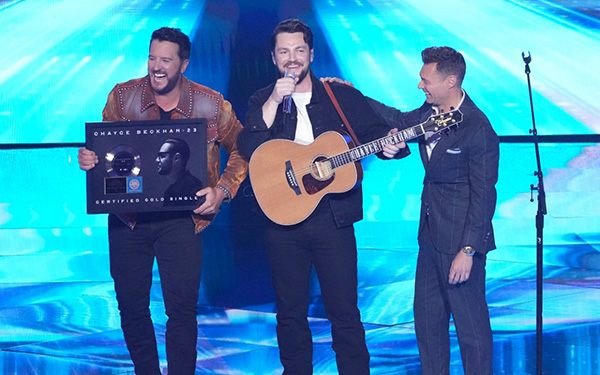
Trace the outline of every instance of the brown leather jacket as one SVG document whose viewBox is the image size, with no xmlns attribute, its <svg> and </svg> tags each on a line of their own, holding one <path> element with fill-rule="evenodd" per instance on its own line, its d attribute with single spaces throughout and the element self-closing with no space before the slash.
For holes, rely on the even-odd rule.
<svg viewBox="0 0 600 375">
<path fill-rule="evenodd" d="M 195 83 L 182 75 L 181 96 L 178 104 L 172 113 L 172 119 L 207 118 L 207 141 L 208 185 L 214 187 L 218 185 L 227 191 L 232 199 L 235 195 L 241 183 L 246 178 L 248 167 L 247 161 L 238 152 L 236 141 L 239 133 L 243 127 L 236 117 L 231 105 L 221 94 L 207 87 Z M 150 85 L 149 77 L 147 76 L 115 85 L 109 94 L 107 102 L 103 111 L 103 121 L 127 121 L 160 120 L 160 112 Z M 196 225 L 195 232 L 199 233 L 211 223 L 215 216 L 202 216 L 193 214 L 193 218 Z M 229 156 L 226 168 L 220 177 L 220 156 L 219 145 L 223 146 L 228 152 Z M 120 218 L 133 229 L 135 225 L 136 214 L 119 214 Z"/>
</svg>

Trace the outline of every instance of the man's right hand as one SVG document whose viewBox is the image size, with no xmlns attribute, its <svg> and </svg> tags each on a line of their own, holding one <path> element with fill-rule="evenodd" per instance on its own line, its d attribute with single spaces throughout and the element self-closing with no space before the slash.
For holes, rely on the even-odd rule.
<svg viewBox="0 0 600 375">
<path fill-rule="evenodd" d="M 98 158 L 95 152 L 92 151 L 85 148 L 80 148 L 78 154 L 78 160 L 80 169 L 87 171 L 93 168 L 98 162 Z"/>
<path fill-rule="evenodd" d="M 270 128 L 274 122 L 277 114 L 277 110 L 284 97 L 292 94 L 295 90 L 296 83 L 299 78 L 288 77 L 280 77 L 276 82 L 273 90 L 269 98 L 262 106 L 263 120 L 267 126 L 267 128 Z"/>
<path fill-rule="evenodd" d="M 285 96 L 291 95 L 295 90 L 296 83 L 299 78 L 287 77 L 283 77 L 279 78 L 276 82 L 273 90 L 269 98 L 275 102 L 275 103 L 280 104 Z"/>
</svg>

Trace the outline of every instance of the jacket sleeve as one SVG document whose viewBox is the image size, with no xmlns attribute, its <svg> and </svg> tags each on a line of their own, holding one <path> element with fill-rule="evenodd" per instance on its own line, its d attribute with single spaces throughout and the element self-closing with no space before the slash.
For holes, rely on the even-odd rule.
<svg viewBox="0 0 600 375">
<path fill-rule="evenodd" d="M 114 87 L 109 94 L 104 108 L 102 113 L 102 117 L 103 121 L 121 121 L 122 119 L 119 112 L 120 107 L 119 106 L 119 101 L 117 96 L 117 92 L 118 84 L 114 86 Z"/>
<path fill-rule="evenodd" d="M 398 109 L 384 104 L 376 100 L 369 97 L 366 97 L 367 102 L 373 110 L 384 122 L 390 129 L 396 128 L 400 125 L 398 125 L 401 121 L 402 114 L 403 112 Z"/>
<path fill-rule="evenodd" d="M 220 105 L 218 123 L 218 137 L 217 141 L 225 148 L 229 155 L 226 167 L 219 179 L 218 184 L 227 190 L 230 194 L 232 199 L 236 194 L 240 185 L 246 177 L 248 169 L 248 163 L 240 153 L 237 144 L 237 139 L 243 127 L 237 118 L 229 102 L 221 98 Z"/>
<path fill-rule="evenodd" d="M 469 203 L 464 231 L 460 243 L 460 248 L 469 245 L 477 251 L 486 253 L 491 247 L 486 243 L 492 234 L 492 220 L 496 206 L 497 196 L 495 185 L 498 179 L 499 157 L 499 139 L 486 118 L 481 118 L 482 124 L 477 130 L 472 139 L 472 149 L 469 156 L 469 182 L 470 186 Z"/>
<path fill-rule="evenodd" d="M 390 130 L 396 128 L 400 130 L 409 127 L 410 120 L 408 119 L 409 115 L 407 113 L 403 112 L 396 108 L 384 104 L 369 97 L 365 97 L 367 102 L 373 111 Z M 407 146 L 399 151 L 394 157 L 394 159 L 401 159 L 411 154 L 411 153 L 408 143 Z M 377 156 L 382 159 L 387 159 L 382 153 L 378 153 Z"/>
<path fill-rule="evenodd" d="M 277 114 L 271 127 L 267 127 L 263 119 L 262 107 L 271 93 L 273 85 L 254 93 L 249 100 L 248 110 L 246 114 L 245 125 L 238 138 L 238 146 L 241 153 L 248 161 L 256 149 L 265 142 L 274 139 L 294 139 L 295 126 L 284 126 L 284 121 L 286 121 L 282 112 L 278 110 Z M 296 117 L 297 111 L 294 103 L 292 101 L 292 113 L 284 116 Z"/>
</svg>

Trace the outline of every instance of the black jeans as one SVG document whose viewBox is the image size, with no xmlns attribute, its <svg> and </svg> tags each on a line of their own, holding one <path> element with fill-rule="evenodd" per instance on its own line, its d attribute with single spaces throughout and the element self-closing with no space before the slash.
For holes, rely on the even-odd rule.
<svg viewBox="0 0 600 375">
<path fill-rule="evenodd" d="M 166 332 L 166 352 L 170 375 L 194 375 L 196 362 L 197 323 L 196 318 L 202 260 L 202 248 L 201 235 L 194 235 L 194 224 L 189 214 L 181 215 L 167 215 L 167 219 L 159 219 L 161 215 L 152 215 L 151 219 L 138 222 L 133 231 L 112 214 L 109 219 L 110 267 L 121 317 L 121 324 L 127 346 L 137 374 L 144 375 L 160 374 L 159 361 L 155 334 L 149 309 L 153 262 L 156 257 L 160 277 L 166 313 L 168 317 Z"/>
<path fill-rule="evenodd" d="M 277 335 L 281 359 L 285 375 L 301 375 L 312 374 L 312 360 L 313 356 L 312 337 L 307 318 L 309 305 L 309 285 L 311 268 L 314 264 L 319 281 L 327 317 L 331 323 L 333 344 L 339 373 L 343 375 L 356 374 L 369 374 L 369 355 L 365 341 L 365 335 L 357 305 L 357 251 L 353 225 L 337 229 L 330 208 L 322 207 L 302 223 L 287 227 L 270 223 L 267 227 L 267 247 L 270 264 L 272 280 L 277 300 Z"/>
</svg>

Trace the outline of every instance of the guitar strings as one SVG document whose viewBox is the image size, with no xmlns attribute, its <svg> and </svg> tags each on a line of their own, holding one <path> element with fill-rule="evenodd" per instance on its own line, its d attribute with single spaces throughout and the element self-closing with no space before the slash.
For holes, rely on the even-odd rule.
<svg viewBox="0 0 600 375">
<path fill-rule="evenodd" d="M 302 167 L 296 170 L 296 174 L 304 175 L 311 172 L 315 164 L 329 162 L 332 171 L 350 163 L 358 161 L 377 152 L 379 152 L 383 149 L 382 145 L 388 144 L 387 140 L 393 140 L 395 144 L 402 142 L 405 138 L 398 132 L 373 141 L 338 154 L 326 157 L 325 159 L 316 161 L 313 159 L 308 166 Z M 342 164 L 335 166 L 334 164 L 334 158 L 341 159 Z M 352 151 L 360 153 L 358 158 L 352 158 Z M 369 150 L 373 144 L 377 151 L 373 151 Z M 360 150 L 366 150 L 365 152 L 360 152 Z"/>
</svg>

